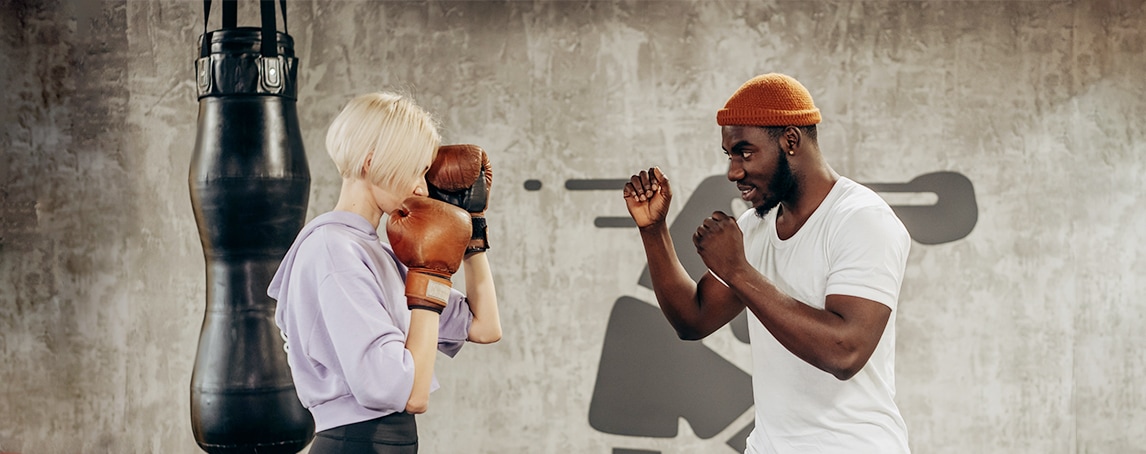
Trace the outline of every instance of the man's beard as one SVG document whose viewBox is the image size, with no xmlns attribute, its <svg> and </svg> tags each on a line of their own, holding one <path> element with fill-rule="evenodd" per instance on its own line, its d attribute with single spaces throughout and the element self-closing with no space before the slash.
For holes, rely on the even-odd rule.
<svg viewBox="0 0 1146 454">
<path fill-rule="evenodd" d="M 790 168 L 787 157 L 782 150 L 779 150 L 777 160 L 777 166 L 767 188 L 767 195 L 762 204 L 755 208 L 756 215 L 761 218 L 768 214 L 771 210 L 783 202 L 794 200 L 798 190 L 798 183 Z"/>
</svg>

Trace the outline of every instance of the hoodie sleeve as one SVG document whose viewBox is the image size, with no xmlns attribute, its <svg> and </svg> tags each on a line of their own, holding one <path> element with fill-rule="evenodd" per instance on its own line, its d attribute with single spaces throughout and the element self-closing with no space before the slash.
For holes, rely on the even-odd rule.
<svg viewBox="0 0 1146 454">
<path fill-rule="evenodd" d="M 414 361 L 409 351 L 405 349 L 405 336 L 382 304 L 384 296 L 374 277 L 367 272 L 338 271 L 330 273 L 321 283 L 318 290 L 320 308 L 336 362 L 340 364 L 351 393 L 362 406 L 376 411 L 404 411 L 412 389 L 414 374 Z"/>
<path fill-rule="evenodd" d="M 447 306 L 440 319 L 438 350 L 450 357 L 455 357 L 467 340 L 469 329 L 472 323 L 473 315 L 469 307 L 468 300 L 458 289 L 451 289 L 451 294 Z"/>
</svg>

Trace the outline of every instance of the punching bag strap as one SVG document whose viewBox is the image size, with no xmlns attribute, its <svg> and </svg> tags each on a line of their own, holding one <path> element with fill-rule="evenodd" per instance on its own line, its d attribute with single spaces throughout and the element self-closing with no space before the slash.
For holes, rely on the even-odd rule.
<svg viewBox="0 0 1146 454">
<path fill-rule="evenodd" d="M 211 10 L 211 0 L 203 0 L 204 14 L 204 18 L 203 33 L 201 34 L 200 45 L 200 58 L 204 58 L 209 55 L 208 36 L 207 32 L 209 23 L 209 18 Z"/>
<path fill-rule="evenodd" d="M 222 19 L 222 29 L 235 28 L 237 25 L 237 0 L 223 0 Z M 204 33 L 206 33 L 210 16 L 212 0 L 204 0 Z M 285 0 L 283 0 L 284 4 L 285 9 Z"/>
<path fill-rule="evenodd" d="M 262 59 L 260 59 L 261 85 L 269 91 L 276 92 L 282 88 L 283 82 L 283 73 L 286 61 L 280 57 L 277 39 L 275 7 L 275 0 L 260 0 L 260 8 L 262 25 L 261 34 L 261 51 Z M 283 6 L 284 30 L 285 35 L 286 13 L 285 2 Z"/>
<path fill-rule="evenodd" d="M 223 0 L 222 15 L 222 29 L 232 29 L 237 27 L 237 0 Z M 206 39 L 209 23 L 209 19 L 211 11 L 212 0 L 203 0 L 204 12 L 204 23 L 202 36 Z M 209 46 L 205 43 L 201 43 L 201 57 L 206 57 L 209 53 Z M 284 25 L 285 23 L 285 8 L 284 10 Z"/>
<path fill-rule="evenodd" d="M 277 47 L 276 18 L 274 0 L 260 0 L 260 6 L 262 25 L 261 54 L 267 58 L 273 58 L 278 56 Z"/>
<path fill-rule="evenodd" d="M 222 0 L 222 29 L 232 29 L 237 27 L 237 0 Z"/>
<path fill-rule="evenodd" d="M 284 34 L 289 34 L 287 23 L 287 6 L 286 0 L 280 0 L 280 5 L 282 13 L 284 29 L 283 30 Z"/>
</svg>

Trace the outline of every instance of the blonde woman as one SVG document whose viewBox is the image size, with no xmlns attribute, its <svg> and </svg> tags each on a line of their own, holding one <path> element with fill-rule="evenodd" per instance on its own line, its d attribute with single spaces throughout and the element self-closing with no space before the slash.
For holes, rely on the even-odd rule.
<svg viewBox="0 0 1146 454">
<path fill-rule="evenodd" d="M 350 101 L 329 127 L 325 147 L 342 176 L 341 193 L 333 210 L 315 218 L 302 229 L 273 279 L 267 293 L 277 300 L 276 323 L 285 338 L 289 363 L 299 400 L 313 414 L 317 434 L 309 453 L 416 453 L 418 442 L 414 415 L 427 411 L 430 392 L 439 387 L 433 373 L 436 350 L 453 358 L 466 341 L 489 344 L 500 339 L 501 330 L 492 275 L 484 250 L 458 255 L 450 273 L 457 269 L 456 261 L 462 261 L 466 293 L 444 286 L 439 305 L 407 299 L 406 278 L 418 275 L 421 264 L 401 263 L 439 257 L 413 257 L 379 238 L 377 231 L 384 213 L 421 221 L 421 225 L 407 225 L 400 242 L 391 237 L 395 245 L 420 243 L 432 249 L 439 239 L 425 232 L 434 228 L 449 229 L 436 211 L 420 209 L 428 193 L 425 177 L 438 151 L 440 137 L 432 117 L 406 97 L 383 92 L 358 96 Z M 453 230 L 465 229 L 463 242 L 470 238 L 468 222 Z M 466 216 L 465 211 L 439 203 Z"/>
</svg>

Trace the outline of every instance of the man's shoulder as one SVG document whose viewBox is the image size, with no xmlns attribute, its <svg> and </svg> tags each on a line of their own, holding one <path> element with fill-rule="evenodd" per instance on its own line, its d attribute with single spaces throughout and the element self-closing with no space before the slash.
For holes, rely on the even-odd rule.
<svg viewBox="0 0 1146 454">
<path fill-rule="evenodd" d="M 841 192 L 836 205 L 841 209 L 859 210 L 870 209 L 880 210 L 885 209 L 890 210 L 890 206 L 880 195 L 870 188 L 866 186 L 845 177 L 841 177 L 837 184 L 840 184 Z"/>
<path fill-rule="evenodd" d="M 886 234 L 908 236 L 906 228 L 888 203 L 875 191 L 859 183 L 841 178 L 841 182 L 845 182 L 844 190 L 834 205 L 831 220 L 839 227 L 849 231 L 882 232 Z"/>
<path fill-rule="evenodd" d="M 895 217 L 894 212 L 889 204 L 877 193 L 868 187 L 842 177 L 838 184 L 842 185 L 839 194 L 835 199 L 831 207 L 832 217 L 837 220 L 845 220 L 854 215 L 865 213 L 869 215 L 883 216 L 888 215 Z"/>
</svg>

